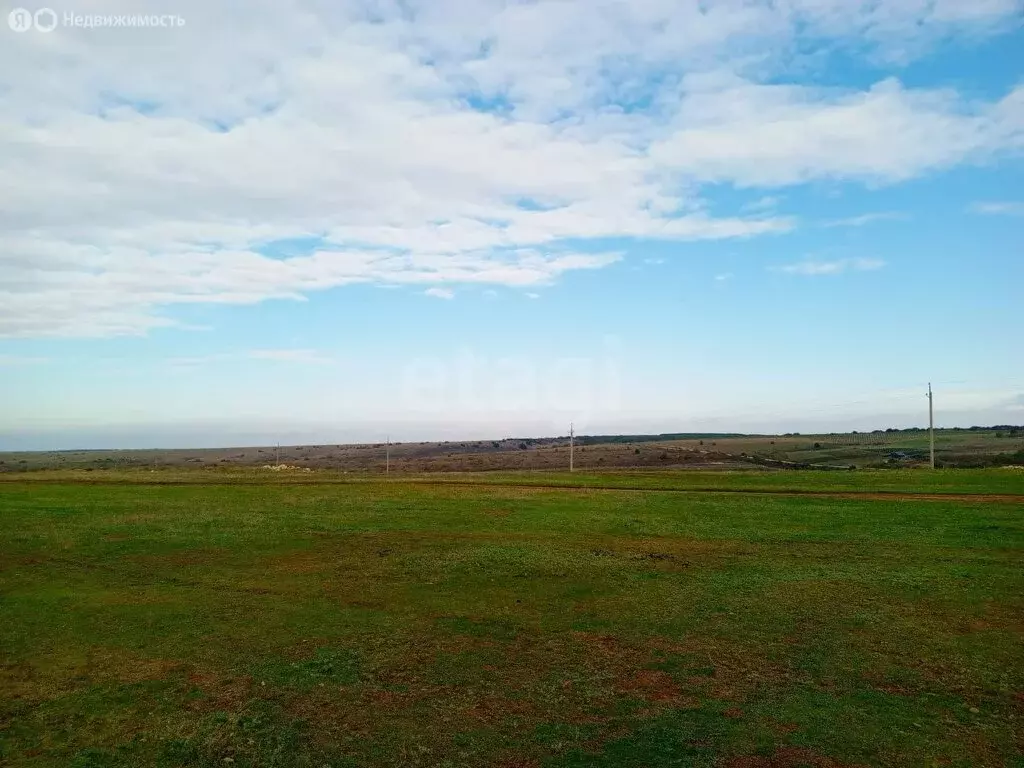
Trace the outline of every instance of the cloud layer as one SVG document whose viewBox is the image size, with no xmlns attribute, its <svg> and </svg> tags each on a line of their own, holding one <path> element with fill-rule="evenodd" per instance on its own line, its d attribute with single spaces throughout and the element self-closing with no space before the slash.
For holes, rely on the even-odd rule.
<svg viewBox="0 0 1024 768">
<path fill-rule="evenodd" d="M 1013 21 L 1019 1 L 801 0 L 683 4 L 666 0 L 498 2 L 266 2 L 236 10 L 187 1 L 175 8 L 186 26 L 167 29 L 72 29 L 4 35 L 0 63 L 0 336 L 95 336 L 136 333 L 175 322 L 172 306 L 185 303 L 252 303 L 271 298 L 294 299 L 349 283 L 417 284 L 439 296 L 460 284 L 540 286 L 575 270 L 601 268 L 621 257 L 600 242 L 607 237 L 687 241 L 786 233 L 798 223 L 763 205 L 714 218 L 701 193 L 708 184 L 771 190 L 820 179 L 891 183 L 1024 149 L 1024 86 L 991 101 L 972 101 L 951 90 L 912 89 L 887 76 L 862 91 L 778 83 L 774 76 L 804 69 L 829 51 L 847 50 L 880 62 L 913 59 L 950 34 L 991 35 Z M 137 4 L 101 3 L 92 13 L 141 13 Z"/>
<path fill-rule="evenodd" d="M 979 202 L 972 205 L 971 210 L 976 213 L 988 215 L 1019 216 L 1024 216 L 1024 202 L 1006 201 L 1000 201 L 996 202 Z"/>
<path fill-rule="evenodd" d="M 779 267 L 778 270 L 784 273 L 811 276 L 837 275 L 847 271 L 874 271 L 882 268 L 886 265 L 883 260 L 871 258 L 849 258 L 829 261 L 808 260 Z"/>
</svg>

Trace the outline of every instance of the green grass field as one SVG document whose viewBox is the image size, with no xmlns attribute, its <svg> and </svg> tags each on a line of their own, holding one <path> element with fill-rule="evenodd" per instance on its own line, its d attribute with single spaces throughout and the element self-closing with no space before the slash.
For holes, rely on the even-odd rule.
<svg viewBox="0 0 1024 768">
<path fill-rule="evenodd" d="M 934 472 L 513 474 L 412 478 L 389 482 L 316 473 L 289 476 L 200 471 L 11 474 L 0 481 L 0 764 L 15 766 L 845 766 L 1024 766 L 1024 470 Z"/>
</svg>

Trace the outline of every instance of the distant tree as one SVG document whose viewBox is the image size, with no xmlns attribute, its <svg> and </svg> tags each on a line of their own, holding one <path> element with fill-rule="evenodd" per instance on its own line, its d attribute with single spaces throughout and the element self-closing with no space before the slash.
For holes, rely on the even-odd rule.
<svg viewBox="0 0 1024 768">
<path fill-rule="evenodd" d="M 635 456 L 640 454 L 640 450 L 641 449 L 637 448 L 634 451 Z"/>
<path fill-rule="evenodd" d="M 523 442 L 519 444 L 519 449 L 523 450 L 527 450 L 527 446 L 525 442 Z"/>
<path fill-rule="evenodd" d="M 821 443 L 819 442 L 815 442 L 813 447 L 816 449 L 816 450 L 821 448 Z"/>
</svg>

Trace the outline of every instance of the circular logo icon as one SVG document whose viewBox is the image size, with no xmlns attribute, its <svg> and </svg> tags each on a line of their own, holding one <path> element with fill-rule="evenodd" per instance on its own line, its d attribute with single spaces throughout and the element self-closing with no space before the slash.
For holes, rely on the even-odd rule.
<svg viewBox="0 0 1024 768">
<path fill-rule="evenodd" d="M 50 32 L 54 30 L 58 23 L 57 14 L 51 9 L 47 8 L 43 8 L 36 11 L 34 15 L 34 22 L 36 29 L 42 32 Z"/>
<path fill-rule="evenodd" d="M 11 29 L 17 32 L 24 32 L 31 28 L 33 24 L 33 14 L 28 10 L 21 8 L 15 8 L 8 14 L 8 22 Z"/>
</svg>

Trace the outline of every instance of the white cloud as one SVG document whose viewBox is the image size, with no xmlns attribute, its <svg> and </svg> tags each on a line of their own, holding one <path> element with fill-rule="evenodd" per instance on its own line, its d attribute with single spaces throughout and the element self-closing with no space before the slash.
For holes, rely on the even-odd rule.
<svg viewBox="0 0 1024 768">
<path fill-rule="evenodd" d="M 330 358 L 312 349 L 264 349 L 249 351 L 248 356 L 253 359 L 283 362 L 314 364 L 329 362 Z"/>
<path fill-rule="evenodd" d="M 793 274 L 809 276 L 834 275 L 849 271 L 871 271 L 883 268 L 885 264 L 884 260 L 869 258 L 852 258 L 829 261 L 818 261 L 810 260 L 782 266 L 777 268 L 777 271 Z"/>
<path fill-rule="evenodd" d="M 742 187 L 775 187 L 822 179 L 846 179 L 877 183 L 893 183 L 964 162 L 987 160 L 999 152 L 1024 149 L 1024 87 L 1020 87 L 995 104 L 971 104 L 950 91 L 907 89 L 894 79 L 882 81 L 865 92 L 839 92 L 795 85 L 759 85 L 728 76 L 684 82 L 684 99 L 677 119 L 680 129 L 651 145 L 651 157 L 665 167 L 704 182 L 732 183 Z"/>
<path fill-rule="evenodd" d="M 720 282 L 731 280 L 735 276 L 731 273 L 722 273 L 715 275 L 714 280 Z"/>
<path fill-rule="evenodd" d="M 906 220 L 910 217 L 905 213 L 897 211 L 891 211 L 889 212 L 878 212 L 862 214 L 857 216 L 830 221 L 825 223 L 824 226 L 832 228 L 837 227 L 859 227 L 876 222 L 887 221 L 899 221 Z"/>
<path fill-rule="evenodd" d="M 431 297 L 447 300 L 453 299 L 455 295 L 454 291 L 445 288 L 436 287 L 425 290 L 424 294 Z"/>
<path fill-rule="evenodd" d="M 987 35 L 1012 22 L 1019 1 L 983 0 L 966 7 L 952 0 L 788 0 L 780 2 L 681 4 L 672 0 L 515 2 L 450 0 L 369 3 L 255 0 L 241 15 L 235 7 L 183 0 L 173 9 L 187 24 L 173 29 L 59 29 L 49 34 L 4 35 L 0 61 L 0 336 L 98 336 L 139 333 L 176 323 L 175 304 L 301 300 L 312 292 L 354 283 L 537 286 L 617 260 L 598 241 L 608 237 L 685 241 L 783 234 L 797 225 L 767 204 L 719 218 L 709 216 L 700 189 L 707 182 L 774 188 L 825 177 L 887 183 L 1024 148 L 1024 87 L 994 102 L 969 101 L 954 92 L 905 88 L 889 79 L 864 92 L 763 84 L 772 74 L 808 66 L 793 55 L 799 33 L 828 47 L 866 47 L 881 58 L 904 57 L 952 34 Z M 93 14 L 145 13 L 148 5 L 99 0 Z"/>
<path fill-rule="evenodd" d="M 540 298 L 540 294 L 532 292 L 529 292 L 525 294 L 525 296 L 530 299 L 535 300 Z"/>
<path fill-rule="evenodd" d="M 776 196 L 764 196 L 743 206 L 743 211 L 756 212 L 763 212 L 770 211 L 777 207 L 780 202 L 780 198 Z"/>
<path fill-rule="evenodd" d="M 313 349 L 299 348 L 282 348 L 278 349 L 259 349 L 242 352 L 228 352 L 186 357 L 177 357 L 167 360 L 171 365 L 178 368 L 191 368 L 226 362 L 235 362 L 246 359 L 271 362 L 310 364 L 321 364 L 331 362 L 332 358 Z"/>
<path fill-rule="evenodd" d="M 1008 201 L 1002 201 L 998 202 L 981 202 L 975 203 L 969 208 L 972 212 L 981 214 L 990 215 L 1024 216 L 1024 202 Z"/>
</svg>

